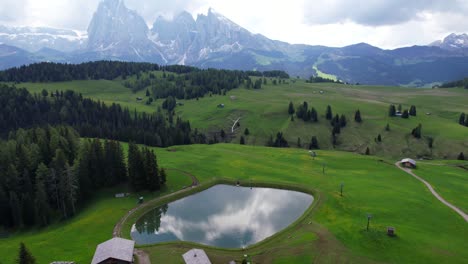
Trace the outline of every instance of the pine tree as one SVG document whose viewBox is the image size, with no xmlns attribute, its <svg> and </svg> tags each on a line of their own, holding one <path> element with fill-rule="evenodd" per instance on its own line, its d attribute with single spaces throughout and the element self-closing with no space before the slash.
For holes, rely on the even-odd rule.
<svg viewBox="0 0 468 264">
<path fill-rule="evenodd" d="M 332 134 L 340 134 L 341 130 L 340 125 L 339 123 L 335 123 L 335 125 L 334 125 L 332 130 Z"/>
<path fill-rule="evenodd" d="M 28 249 L 26 247 L 24 243 L 22 242 L 21 241 L 17 262 L 17 264 L 34 264 L 36 263 L 35 259 Z"/>
<path fill-rule="evenodd" d="M 241 145 L 245 145 L 245 141 L 244 136 L 241 136 L 240 139 L 240 143 Z"/>
<path fill-rule="evenodd" d="M 356 122 L 361 123 L 362 121 L 360 110 L 358 109 L 355 113 L 355 118 L 354 118 Z"/>
<path fill-rule="evenodd" d="M 409 111 L 409 115 L 414 116 L 416 116 L 416 106 L 412 105 L 411 106 Z"/>
<path fill-rule="evenodd" d="M 164 185 L 166 183 L 167 177 L 166 170 L 163 168 L 161 168 L 159 173 L 161 182 L 161 185 Z"/>
<path fill-rule="evenodd" d="M 389 111 L 388 113 L 390 117 L 394 117 L 396 114 L 395 104 L 394 106 L 393 104 L 389 106 Z"/>
<path fill-rule="evenodd" d="M 390 131 L 390 126 L 388 122 L 387 125 L 385 127 L 385 131 Z"/>
<path fill-rule="evenodd" d="M 316 110 L 313 106 L 310 111 L 311 115 L 310 120 L 313 122 L 318 122 L 318 115 Z"/>
<path fill-rule="evenodd" d="M 342 127 L 346 127 L 347 122 L 346 118 L 344 114 L 342 114 L 340 118 L 340 126 Z"/>
<path fill-rule="evenodd" d="M 419 139 L 420 137 L 421 139 L 422 125 L 420 124 L 415 128 L 413 129 L 411 133 L 414 137 Z"/>
<path fill-rule="evenodd" d="M 50 216 L 51 210 L 47 200 L 47 196 L 45 186 L 45 180 L 49 172 L 47 167 L 42 163 L 40 163 L 36 171 L 35 202 L 35 219 L 40 225 L 44 226 L 50 223 Z"/>
<path fill-rule="evenodd" d="M 146 185 L 148 189 L 148 190 L 153 191 L 159 190 L 161 181 L 159 173 L 158 165 L 157 163 L 156 156 L 152 150 L 151 152 L 148 148 L 144 148 L 143 150 L 144 160 L 144 169 L 146 176 Z"/>
<path fill-rule="evenodd" d="M 15 225 L 20 227 L 23 226 L 22 209 L 22 205 L 16 193 L 17 192 L 10 191 L 9 195 L 10 199 L 9 204 L 11 209 L 11 213 L 13 222 Z"/>
<path fill-rule="evenodd" d="M 461 113 L 459 119 L 459 124 L 462 125 L 466 125 L 465 122 L 465 113 Z"/>
<path fill-rule="evenodd" d="M 328 105 L 326 111 L 326 118 L 327 120 L 331 120 L 333 116 L 331 107 L 332 106 Z"/>
<path fill-rule="evenodd" d="M 461 151 L 457 158 L 459 160 L 465 160 L 464 153 L 462 152 Z"/>
<path fill-rule="evenodd" d="M 402 114 L 401 117 L 406 119 L 410 117 L 409 116 L 408 110 L 405 109 Z"/>
<path fill-rule="evenodd" d="M 318 141 L 316 136 L 312 136 L 311 141 L 309 145 L 309 148 L 310 150 L 315 149 L 319 149 Z"/>
<path fill-rule="evenodd" d="M 294 106 L 292 102 L 290 101 L 288 109 L 288 113 L 289 115 L 293 115 L 295 112 Z"/>
</svg>

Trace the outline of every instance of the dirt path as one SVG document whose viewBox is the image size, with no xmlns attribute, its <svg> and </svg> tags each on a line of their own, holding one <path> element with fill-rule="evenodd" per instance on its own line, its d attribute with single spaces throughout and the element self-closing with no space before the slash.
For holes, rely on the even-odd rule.
<svg viewBox="0 0 468 264">
<path fill-rule="evenodd" d="M 177 171 L 182 173 L 190 177 L 191 177 L 192 181 L 192 185 L 190 186 L 195 186 L 199 185 L 199 181 L 198 180 L 194 175 L 190 173 L 179 169 L 173 168 L 168 168 L 165 170 L 172 171 L 170 170 L 174 171 Z"/>
<path fill-rule="evenodd" d="M 130 215 L 131 215 L 137 210 L 146 204 L 146 203 L 139 205 L 128 212 L 119 221 L 114 227 L 113 232 L 113 237 L 120 237 L 121 233 L 122 224 L 127 220 Z M 171 168 L 166 168 L 166 170 L 169 170 L 178 171 L 192 178 L 192 183 L 191 187 L 195 187 L 199 185 L 199 182 L 197 178 L 192 174 L 188 172 L 179 169 Z M 151 201 L 164 198 L 169 197 L 187 190 L 187 188 L 184 188 L 184 189 L 176 191 L 177 192 L 170 193 L 164 196 L 155 198 L 153 200 L 149 200 Z"/>
<path fill-rule="evenodd" d="M 468 222 L 468 215 L 466 214 L 461 210 L 447 201 L 437 193 L 429 183 L 420 177 L 413 173 L 411 169 L 404 168 L 402 167 L 400 162 L 396 162 L 395 165 L 399 168 L 417 179 L 425 184 L 426 186 L 430 191 L 437 199 L 448 207 L 455 211 L 457 213 L 464 218 L 464 220 Z"/>
<path fill-rule="evenodd" d="M 135 249 L 134 252 L 135 257 L 138 259 L 138 263 L 141 264 L 151 264 L 148 253 L 140 249 Z"/>
</svg>

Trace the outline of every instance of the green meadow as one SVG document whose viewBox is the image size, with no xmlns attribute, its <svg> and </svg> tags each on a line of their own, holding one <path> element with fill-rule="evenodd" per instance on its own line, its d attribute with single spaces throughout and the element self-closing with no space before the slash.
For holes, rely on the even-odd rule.
<svg viewBox="0 0 468 264">
<path fill-rule="evenodd" d="M 468 89 L 427 89 L 329 84 L 310 84 L 300 80 L 288 80 L 285 84 L 275 85 L 268 78 L 268 84 L 257 90 L 241 88 L 230 91 L 225 95 L 208 95 L 197 100 L 178 100 L 184 104 L 176 107 L 176 114 L 191 122 L 192 127 L 208 133 L 224 130 L 229 133 L 234 120 L 240 117 L 240 124 L 232 135 L 231 144 L 175 146 L 166 149 L 155 148 L 160 166 L 168 169 L 168 187 L 160 193 L 133 193 L 130 197 L 119 199 L 113 197 L 115 193 L 129 191 L 126 186 L 100 192 L 71 220 L 54 224 L 46 228 L 14 232 L 7 238 L 0 239 L 0 264 L 13 263 L 20 243 L 24 241 L 39 263 L 48 263 L 54 260 L 73 260 L 79 263 L 90 263 L 97 244 L 111 238 L 114 225 L 131 209 L 136 206 L 137 197 L 144 195 L 146 201 L 155 198 L 148 206 L 155 206 L 168 200 L 158 198 L 191 185 L 191 178 L 176 169 L 185 171 L 196 176 L 202 186 L 185 190 L 187 194 L 210 186 L 218 182 L 240 182 L 300 189 L 314 194 L 315 200 L 311 208 L 294 224 L 271 238 L 243 250 L 228 250 L 183 242 L 167 243 L 143 247 L 148 252 L 153 263 L 182 263 L 181 254 L 193 247 L 204 248 L 213 263 L 226 263 L 231 260 L 241 261 L 246 253 L 257 263 L 464 263 L 468 257 L 467 249 L 468 225 L 460 216 L 434 198 L 423 184 L 394 166 L 395 161 L 403 157 L 427 157 L 435 160 L 419 162 L 415 173 L 428 181 L 446 199 L 467 212 L 468 172 L 457 165 L 468 167 L 467 161 L 453 161 L 460 152 L 468 153 L 468 128 L 457 123 L 460 112 L 468 113 Z M 15 85 L 39 93 L 44 89 L 51 91 L 70 89 L 107 104 L 117 103 L 140 112 L 154 112 L 163 103 L 161 99 L 145 106 L 145 90 L 133 93 L 119 79 L 111 81 L 77 81 L 58 83 L 23 83 Z M 290 100 L 297 106 L 305 101 L 319 112 L 319 123 L 308 123 L 296 118 L 293 122 L 287 112 Z M 333 114 L 345 114 L 349 123 L 342 130 L 335 148 L 331 144 L 331 126 L 324 116 L 327 105 L 332 107 Z M 389 104 L 401 104 L 404 110 L 413 105 L 417 106 L 417 116 L 406 119 L 387 116 Z M 280 149 L 263 147 L 269 137 L 281 131 L 293 148 Z M 320 148 L 313 160 L 306 148 L 312 136 L 317 136 Z M 128 238 L 131 224 L 142 212 L 137 212 L 124 224 L 122 236 Z M 409 134 L 418 124 L 422 124 L 422 139 L 415 139 Z M 245 146 L 237 144 L 245 128 L 250 130 Z M 396 228 L 396 237 L 386 236 L 386 229 L 389 225 Z M 361 111 L 362 123 L 353 122 L 356 109 Z M 370 231 L 366 231 L 367 213 L 371 213 Z M 434 138 L 433 149 L 428 148 L 428 137 Z M 341 183 L 345 184 L 343 196 L 339 192 Z M 372 155 L 362 155 L 368 146 Z M 295 147 L 299 137 L 303 147 Z M 380 133 L 382 142 L 375 140 Z M 389 123 L 390 131 L 384 129 Z"/>
<path fill-rule="evenodd" d="M 190 121 L 192 126 L 207 133 L 219 132 L 222 128 L 225 132 L 230 132 L 235 119 L 240 118 L 240 127 L 235 127 L 232 142 L 237 144 L 246 127 L 251 133 L 245 138 L 248 145 L 264 145 L 270 136 L 275 137 L 277 132 L 283 132 L 291 147 L 296 147 L 299 137 L 303 148 L 307 148 L 312 136 L 317 136 L 320 149 L 330 149 L 364 153 L 368 146 L 372 155 L 399 158 L 404 156 L 446 159 L 455 159 L 461 151 L 468 152 L 468 128 L 458 124 L 458 118 L 461 112 L 468 113 L 466 101 L 468 97 L 468 90 L 459 88 L 449 89 L 430 89 L 374 86 L 358 86 L 322 83 L 318 84 L 307 83 L 302 80 L 288 80 L 286 84 L 273 85 L 270 78 L 267 83 L 259 90 L 240 88 L 229 91 L 225 96 L 219 95 L 206 96 L 197 100 L 177 100 L 183 104 L 176 107 L 176 114 Z M 146 105 L 145 89 L 133 94 L 130 89 L 124 87 L 120 79 L 112 81 L 75 81 L 59 83 L 22 83 L 17 85 L 38 93 L 43 89 L 51 91 L 70 89 L 81 93 L 85 96 L 99 100 L 109 104 L 114 102 L 139 112 L 154 112 L 162 103 L 162 99 L 157 100 L 150 105 Z M 319 117 L 319 123 L 304 122 L 296 117 L 293 122 L 287 112 L 290 100 L 297 107 L 305 101 L 317 110 Z M 334 148 L 331 141 L 331 126 L 329 121 L 324 118 L 327 105 L 331 105 L 333 114 L 346 115 L 347 125 L 338 137 L 338 143 Z M 417 107 L 417 116 L 406 119 L 388 116 L 389 104 L 401 104 L 403 109 L 408 109 L 412 104 Z M 422 139 L 414 139 L 410 133 L 418 124 L 422 124 Z M 354 113 L 359 109 L 363 120 L 362 124 L 354 122 Z M 434 139 L 432 150 L 428 145 L 429 137 Z M 380 133 L 382 142 L 375 140 Z M 137 101 L 136 97 L 142 97 L 143 101 Z M 216 107 L 220 104 L 225 104 L 224 108 Z M 389 123 L 390 131 L 384 129 Z"/>
<path fill-rule="evenodd" d="M 462 218 L 436 200 L 420 182 L 395 167 L 392 160 L 344 152 L 318 151 L 317 159 L 313 160 L 307 151 L 299 149 L 279 149 L 229 144 L 180 146 L 167 149 L 155 149 L 162 167 L 169 168 L 180 168 L 195 175 L 203 185 L 221 179 L 235 181 L 271 184 L 286 187 L 301 187 L 314 193 L 316 200 L 313 206 L 299 222 L 276 236 L 243 251 L 226 250 L 201 246 L 213 260 L 222 261 L 233 259 L 240 260 L 244 253 L 251 255 L 255 263 L 283 263 L 306 262 L 333 263 L 347 261 L 357 263 L 385 262 L 392 263 L 462 263 L 468 256 L 465 249 L 468 226 Z M 14 259 L 19 242 L 25 242 L 41 264 L 54 260 L 74 260 L 80 263 L 88 263 L 92 257 L 95 245 L 111 237 L 114 224 L 130 209 L 136 205 L 137 193 L 126 199 L 113 198 L 113 194 L 124 189 L 104 191 L 76 217 L 69 221 L 55 224 L 45 229 L 13 234 L 10 238 L 0 240 L 0 253 L 8 264 Z M 180 253 L 195 245 L 180 242 L 145 247 L 154 263 L 181 263 Z M 165 193 L 177 190 L 190 184 L 191 180 L 183 174 L 170 174 L 168 180 L 169 186 Z M 397 237 L 392 238 L 386 235 L 386 226 L 396 227 Z M 370 231 L 366 231 L 367 212 L 373 214 Z M 344 183 L 344 196 L 339 196 L 340 183 Z M 459 174 L 466 181 L 467 174 Z M 124 231 L 123 236 L 128 237 L 129 233 Z M 149 199 L 152 195 L 142 194 Z M 156 193 L 153 197 L 163 194 Z"/>
</svg>

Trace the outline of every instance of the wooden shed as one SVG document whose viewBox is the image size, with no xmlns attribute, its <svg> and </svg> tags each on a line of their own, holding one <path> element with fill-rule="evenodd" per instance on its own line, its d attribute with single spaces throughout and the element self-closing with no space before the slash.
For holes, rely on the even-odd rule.
<svg viewBox="0 0 468 264">
<path fill-rule="evenodd" d="M 401 164 L 405 167 L 410 168 L 415 168 L 416 166 L 416 161 L 412 159 L 408 158 L 406 158 L 401 160 Z"/>
<path fill-rule="evenodd" d="M 102 243 L 97 246 L 96 251 L 92 260 L 91 264 L 133 264 L 133 254 L 135 242 L 133 240 L 129 240 L 116 237 Z"/>
</svg>

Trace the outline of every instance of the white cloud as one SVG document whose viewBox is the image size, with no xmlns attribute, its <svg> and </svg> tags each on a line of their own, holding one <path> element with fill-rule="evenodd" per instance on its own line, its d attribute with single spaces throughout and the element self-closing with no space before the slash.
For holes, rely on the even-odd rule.
<svg viewBox="0 0 468 264">
<path fill-rule="evenodd" d="M 206 13 L 210 6 L 241 26 L 255 33 L 261 33 L 267 37 L 292 43 L 301 43 L 315 45 L 340 46 L 363 42 L 385 48 L 393 48 L 403 46 L 429 43 L 453 32 L 460 33 L 468 31 L 468 25 L 464 17 L 468 10 L 468 1 L 464 0 L 335 0 L 312 1 L 306 0 L 271 1 L 261 0 L 240 0 L 236 1 L 220 0 L 172 0 L 168 1 L 150 0 L 125 0 L 127 6 L 141 14 L 150 26 L 159 15 L 170 17 L 183 10 L 188 10 L 195 18 L 198 13 Z M 0 0 L 0 24 L 16 25 L 45 26 L 86 30 L 99 1 L 95 0 Z"/>
</svg>

